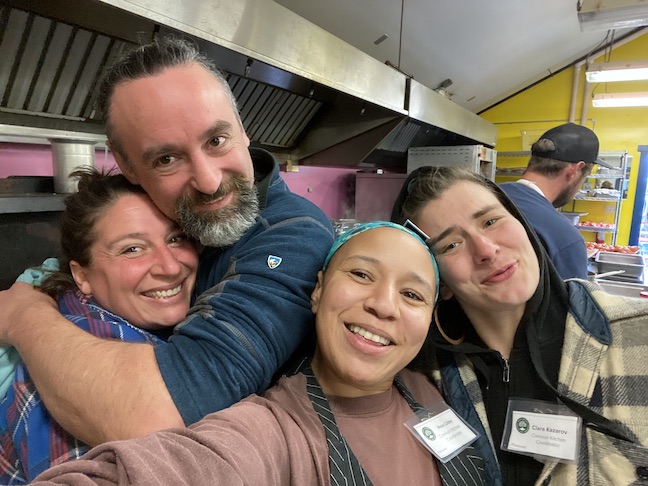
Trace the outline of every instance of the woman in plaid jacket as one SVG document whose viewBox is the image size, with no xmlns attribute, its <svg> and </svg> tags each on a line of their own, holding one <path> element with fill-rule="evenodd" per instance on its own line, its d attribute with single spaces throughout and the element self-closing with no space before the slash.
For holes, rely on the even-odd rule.
<svg viewBox="0 0 648 486">
<path fill-rule="evenodd" d="M 422 229 L 438 261 L 442 281 L 441 299 L 434 313 L 433 342 L 437 352 L 431 374 L 450 405 L 483 435 L 476 447 L 483 452 L 494 484 L 526 485 L 531 484 L 644 484 L 648 477 L 648 301 L 611 295 L 583 280 L 562 281 L 523 216 L 497 186 L 466 170 L 444 167 L 422 167 L 409 175 L 395 204 L 392 218 L 400 223 L 408 219 Z M 575 424 L 566 434 L 566 453 L 549 452 L 562 439 L 534 424 L 531 418 L 556 422 L 560 420 Z M 534 437 L 526 443 L 518 442 L 512 438 Z M 521 403 L 533 404 L 532 408 L 521 408 Z"/>
<path fill-rule="evenodd" d="M 159 211 L 141 187 L 133 185 L 122 175 L 104 174 L 92 168 L 76 170 L 71 176 L 78 178 L 78 191 L 67 197 L 60 222 L 61 246 L 64 260 L 60 270 L 51 272 L 40 282 L 41 290 L 57 300 L 61 314 L 86 332 L 102 338 L 154 345 L 161 343 L 188 311 L 197 271 L 198 255 L 195 244 L 186 238 L 178 226 Z M 28 364 L 19 361 L 12 374 L 11 385 L 0 401 L 0 485 L 28 484 L 40 473 L 51 466 L 79 458 L 89 450 L 90 446 L 64 430 L 48 411 L 29 371 Z M 105 369 L 106 374 L 114 373 L 114 369 Z"/>
</svg>

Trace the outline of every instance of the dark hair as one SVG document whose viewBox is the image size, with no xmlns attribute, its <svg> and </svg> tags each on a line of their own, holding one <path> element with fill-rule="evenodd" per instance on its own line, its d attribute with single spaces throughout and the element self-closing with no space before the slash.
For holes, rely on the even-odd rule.
<svg viewBox="0 0 648 486">
<path fill-rule="evenodd" d="M 445 191 L 458 182 L 462 181 L 471 182 L 482 186 L 492 192 L 501 200 L 499 193 L 493 190 L 493 184 L 476 173 L 464 168 L 444 166 L 426 166 L 414 170 L 407 178 L 397 198 L 392 211 L 391 220 L 402 225 L 408 219 L 415 221 L 426 204 L 432 200 L 439 198 Z"/>
<path fill-rule="evenodd" d="M 404 183 L 394 205 L 391 217 L 391 221 L 402 224 L 409 219 L 416 222 L 420 213 L 427 203 L 440 197 L 455 184 L 461 181 L 475 183 L 484 187 L 499 197 L 498 192 L 494 191 L 492 183 L 474 172 L 463 168 L 443 166 L 425 166 L 412 171 Z M 431 370 L 436 354 L 433 342 L 433 330 L 434 322 L 433 321 L 420 351 L 406 367 L 413 370 L 427 373 Z"/>
<path fill-rule="evenodd" d="M 237 103 L 225 76 L 206 55 L 200 52 L 195 44 L 187 40 L 170 36 L 160 38 L 149 44 L 139 46 L 114 63 L 107 72 L 100 83 L 97 104 L 104 118 L 107 137 L 112 149 L 120 155 L 126 162 L 130 163 L 116 136 L 113 124 L 110 115 L 112 98 L 115 90 L 119 84 L 159 74 L 166 69 L 184 66 L 194 63 L 201 65 L 211 73 L 220 84 L 229 99 L 235 114 L 240 119 Z"/>
<path fill-rule="evenodd" d="M 84 267 L 91 264 L 91 247 L 96 239 L 95 225 L 99 216 L 105 213 L 108 208 L 122 196 L 134 194 L 146 194 L 142 187 L 131 183 L 121 174 L 115 174 L 113 170 L 106 172 L 100 172 L 93 168 L 88 167 L 75 170 L 70 174 L 71 178 L 78 179 L 78 192 L 72 194 L 65 199 L 65 209 L 61 215 L 60 220 L 61 245 L 62 257 L 59 261 L 60 269 L 44 279 L 41 290 L 57 300 L 66 290 L 77 290 L 77 286 L 72 276 L 69 263 L 74 260 Z"/>
<path fill-rule="evenodd" d="M 542 157 L 538 155 L 532 155 L 528 163 L 527 169 L 525 171 L 537 173 L 550 177 L 556 177 L 564 168 L 573 163 L 549 158 Z M 547 139 L 541 139 L 532 144 L 532 152 L 544 153 L 543 152 L 553 153 L 556 149 L 555 143 L 551 140 Z M 586 163 L 581 169 L 582 176 L 590 175 L 594 163 Z"/>
<path fill-rule="evenodd" d="M 423 344 L 415 357 L 404 367 L 411 370 L 420 372 L 429 376 L 430 371 L 434 368 L 434 361 L 436 358 L 436 351 L 434 341 L 434 331 L 433 327 L 435 326 L 434 320 L 432 319 L 429 329 Z"/>
</svg>

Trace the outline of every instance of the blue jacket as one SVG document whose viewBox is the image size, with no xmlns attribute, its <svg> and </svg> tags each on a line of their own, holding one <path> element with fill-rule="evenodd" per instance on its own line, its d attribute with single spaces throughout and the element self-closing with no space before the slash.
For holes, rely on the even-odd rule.
<svg viewBox="0 0 648 486">
<path fill-rule="evenodd" d="M 225 248 L 207 248 L 202 252 L 197 282 L 198 297 L 186 320 L 178 326 L 168 343 L 157 346 L 155 352 L 159 368 L 172 397 L 186 424 L 194 423 L 209 413 L 225 408 L 253 393 L 261 393 L 270 385 L 273 377 L 303 341 L 314 333 L 314 320 L 311 312 L 310 295 L 316 282 L 316 276 L 333 241 L 334 235 L 331 223 L 321 210 L 302 197 L 291 193 L 279 174 L 279 167 L 269 153 L 258 149 L 251 149 L 257 182 L 261 211 L 255 223 L 236 244 Z"/>
<path fill-rule="evenodd" d="M 533 189 L 518 183 L 504 183 L 499 186 L 517 206 L 539 237 L 541 242 L 562 279 L 575 278 L 587 279 L 587 251 L 583 237 L 571 222 L 563 215 L 559 213 L 547 199 Z"/>
</svg>

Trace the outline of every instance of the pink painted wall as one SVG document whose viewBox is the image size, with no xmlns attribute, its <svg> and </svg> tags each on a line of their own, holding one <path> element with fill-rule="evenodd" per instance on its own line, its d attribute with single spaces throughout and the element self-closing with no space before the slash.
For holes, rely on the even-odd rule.
<svg viewBox="0 0 648 486">
<path fill-rule="evenodd" d="M 6 143 L 0 143 L 0 177 L 5 178 L 9 176 L 52 176 L 52 158 L 49 146 L 43 145 L 29 145 Z"/>
<path fill-rule="evenodd" d="M 304 197 L 320 207 L 329 218 L 354 218 L 354 200 L 356 168 L 309 167 L 300 165 L 298 172 L 281 172 L 282 177 L 292 191 Z M 51 151 L 49 145 L 34 145 L 0 142 L 0 178 L 5 178 L 11 176 L 53 176 L 53 171 Z M 109 168 L 115 165 L 114 159 L 110 153 L 106 155 L 103 149 L 97 149 L 95 156 L 95 163 L 98 168 Z"/>
<path fill-rule="evenodd" d="M 52 176 L 53 172 L 52 157 L 51 150 L 49 145 L 37 145 L 23 144 L 0 142 L 0 178 L 5 178 L 11 176 Z M 115 161 L 110 152 L 106 154 L 103 149 L 97 149 L 95 155 L 95 165 L 99 168 L 110 168 L 115 166 Z"/>
<path fill-rule="evenodd" d="M 344 168 L 299 166 L 299 172 L 281 172 L 282 177 L 292 192 L 300 195 L 317 205 L 330 219 L 355 218 L 355 174 L 358 168 Z"/>
</svg>

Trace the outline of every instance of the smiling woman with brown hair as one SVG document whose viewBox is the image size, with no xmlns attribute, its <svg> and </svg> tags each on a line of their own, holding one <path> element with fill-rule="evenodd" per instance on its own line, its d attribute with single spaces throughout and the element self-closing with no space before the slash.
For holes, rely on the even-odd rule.
<svg viewBox="0 0 648 486">
<path fill-rule="evenodd" d="M 132 184 L 121 174 L 105 174 L 90 168 L 73 172 L 72 177 L 79 179 L 78 191 L 66 197 L 60 223 L 62 258 L 60 269 L 43 279 L 41 290 L 57 300 L 60 313 L 81 329 L 97 337 L 134 343 L 159 344 L 186 315 L 189 308 L 198 268 L 198 253 L 194 243 L 187 238 L 177 224 L 161 213 L 141 187 Z M 29 363 L 18 362 L 12 382 L 0 406 L 0 485 L 24 484 L 52 465 L 81 457 L 91 447 L 67 432 L 51 415 L 33 380 Z M 115 369 L 104 369 L 107 375 Z"/>
</svg>

